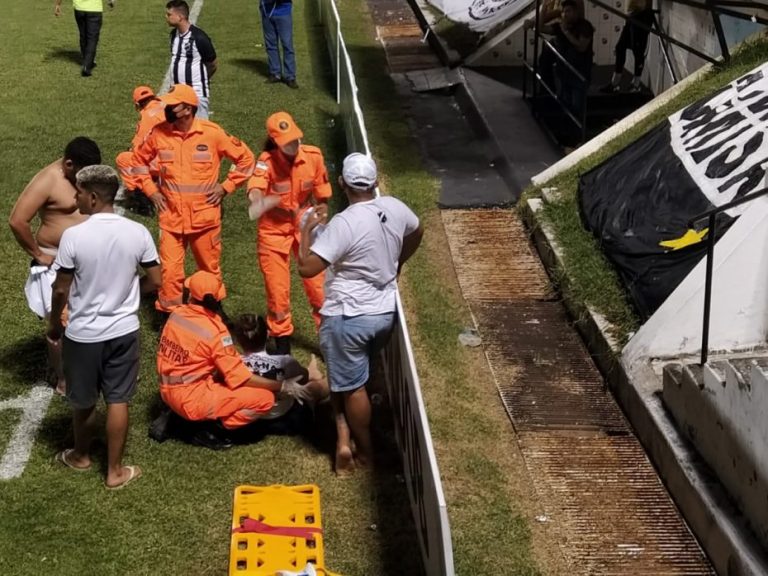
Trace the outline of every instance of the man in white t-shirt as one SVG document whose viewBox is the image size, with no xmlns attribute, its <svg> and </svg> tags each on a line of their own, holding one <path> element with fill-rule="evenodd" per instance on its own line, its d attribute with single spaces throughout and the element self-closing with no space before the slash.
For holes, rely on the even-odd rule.
<svg viewBox="0 0 768 576">
<path fill-rule="evenodd" d="M 113 202 L 119 186 L 119 176 L 113 168 L 103 165 L 94 165 L 81 169 L 77 175 L 75 200 L 80 213 L 91 216 L 87 220 L 63 231 L 56 258 L 57 276 L 53 286 L 52 307 L 47 336 L 49 341 L 62 346 L 64 371 L 67 382 L 67 397 L 73 408 L 74 446 L 57 454 L 58 461 L 74 470 L 85 471 L 92 467 L 89 452 L 96 405 L 100 392 L 107 406 L 107 441 L 108 463 L 105 484 L 108 489 L 120 489 L 142 474 L 138 466 L 123 466 L 122 457 L 128 430 L 128 404 L 135 392 L 140 356 L 138 311 L 140 294 L 154 291 L 160 284 L 160 271 L 158 255 L 150 233 L 144 226 L 113 213 Z M 65 331 L 61 319 L 61 311 L 68 302 L 69 320 Z M 139 266 L 145 270 L 145 275 L 139 278 Z"/>
<path fill-rule="evenodd" d="M 330 221 L 322 234 L 311 243 L 312 230 L 324 221 L 324 212 L 314 212 L 303 226 L 298 268 L 302 277 L 312 277 L 326 269 L 325 300 L 321 310 L 320 345 L 327 367 L 335 414 L 337 431 L 336 474 L 350 473 L 357 464 L 368 465 L 372 455 L 370 424 L 371 407 L 365 386 L 368 380 L 370 359 L 386 342 L 393 326 L 396 308 L 396 280 L 402 266 L 418 248 L 424 232 L 416 215 L 402 202 L 393 197 L 376 197 L 377 175 L 376 165 L 370 157 L 355 152 L 345 158 L 339 183 L 348 198 L 349 206 Z M 350 431 L 357 450 L 353 458 Z"/>
</svg>

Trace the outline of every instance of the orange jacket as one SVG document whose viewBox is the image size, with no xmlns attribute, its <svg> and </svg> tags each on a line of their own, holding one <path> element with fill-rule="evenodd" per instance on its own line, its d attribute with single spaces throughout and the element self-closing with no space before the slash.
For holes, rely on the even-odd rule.
<svg viewBox="0 0 768 576">
<path fill-rule="evenodd" d="M 147 136 L 155 126 L 165 121 L 165 115 L 164 111 L 165 107 L 164 103 L 158 99 L 152 99 L 140 112 L 140 118 L 136 126 L 136 130 L 131 145 L 131 149 L 135 149 L 142 144 Z"/>
<path fill-rule="evenodd" d="M 197 232 L 221 225 L 221 207 L 208 204 L 206 194 L 215 188 L 218 183 L 222 156 L 229 158 L 235 165 L 222 184 L 225 191 L 230 194 L 251 176 L 254 166 L 254 156 L 250 149 L 238 139 L 226 133 L 219 125 L 206 120 L 196 119 L 187 133 L 176 131 L 171 123 L 162 123 L 156 126 L 133 153 L 134 174 L 138 174 L 143 192 L 148 196 L 161 192 L 167 201 L 167 209 L 159 213 L 159 228 L 178 233 Z M 159 181 L 156 185 L 151 178 L 149 167 L 153 158 L 157 158 L 159 173 Z"/>
<path fill-rule="evenodd" d="M 231 335 L 218 315 L 210 312 L 200 305 L 186 304 L 174 309 L 163 329 L 158 347 L 157 366 L 161 387 L 167 387 L 166 391 L 183 397 L 190 388 L 205 383 L 221 382 L 231 389 L 241 386 L 251 378 L 252 373 L 243 362 L 233 343 Z"/>
<path fill-rule="evenodd" d="M 272 234 L 291 235 L 298 229 L 300 217 L 304 210 L 311 204 L 312 200 L 323 201 L 331 197 L 332 193 L 322 153 L 318 147 L 307 145 L 301 145 L 293 163 L 278 150 L 264 151 L 259 157 L 252 176 L 248 183 L 248 190 L 259 189 L 264 196 L 275 195 L 281 196 L 280 205 L 262 215 L 259 221 L 259 235 Z"/>
</svg>

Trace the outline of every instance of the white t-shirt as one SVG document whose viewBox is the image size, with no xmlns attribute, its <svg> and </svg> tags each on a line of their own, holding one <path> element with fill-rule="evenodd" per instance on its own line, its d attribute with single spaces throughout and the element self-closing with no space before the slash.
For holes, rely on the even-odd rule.
<svg viewBox="0 0 768 576">
<path fill-rule="evenodd" d="M 74 278 L 69 297 L 69 322 L 66 328 L 66 336 L 72 340 L 85 343 L 106 341 L 139 330 L 138 310 L 140 301 L 138 268 L 142 264 L 158 262 L 158 255 L 151 235 L 143 225 L 113 213 L 98 213 L 90 216 L 85 222 L 66 229 L 62 235 L 55 264 L 62 269 L 74 271 Z"/>
<path fill-rule="evenodd" d="M 252 373 L 262 377 L 280 381 L 284 380 L 286 371 L 292 364 L 299 364 L 291 355 L 271 355 L 263 351 L 261 352 L 253 352 L 241 355 L 242 360 Z M 287 413 L 294 404 L 294 399 L 292 396 L 277 394 L 275 404 L 269 412 L 261 417 L 262 419 L 269 420 L 281 417 Z"/>
<path fill-rule="evenodd" d="M 402 202 L 393 197 L 380 197 L 369 201 L 355 203 L 333 217 L 322 234 L 311 246 L 311 251 L 329 263 L 325 280 L 325 301 L 319 313 L 326 316 L 351 316 L 383 314 L 394 311 L 396 306 L 396 280 L 398 264 L 404 237 L 415 231 L 419 225 L 418 217 Z"/>
</svg>

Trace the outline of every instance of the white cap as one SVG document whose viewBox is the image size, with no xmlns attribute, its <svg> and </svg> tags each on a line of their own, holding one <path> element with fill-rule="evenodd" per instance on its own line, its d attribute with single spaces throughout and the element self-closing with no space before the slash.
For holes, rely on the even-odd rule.
<svg viewBox="0 0 768 576">
<path fill-rule="evenodd" d="M 377 168 L 373 159 L 361 153 L 352 153 L 343 160 L 342 177 L 347 186 L 356 190 L 367 190 L 373 187 L 377 180 Z"/>
</svg>

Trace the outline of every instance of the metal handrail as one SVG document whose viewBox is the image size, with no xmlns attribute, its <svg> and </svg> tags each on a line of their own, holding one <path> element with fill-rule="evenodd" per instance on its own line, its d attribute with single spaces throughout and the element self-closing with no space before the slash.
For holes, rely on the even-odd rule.
<svg viewBox="0 0 768 576">
<path fill-rule="evenodd" d="M 656 29 L 630 16 L 626 13 L 600 0 L 590 0 L 590 3 L 596 5 L 609 12 L 620 17 L 638 27 L 684 49 L 688 52 L 710 63 L 718 65 L 722 63 L 715 58 L 704 53 L 683 42 L 672 37 L 662 31 L 660 27 Z M 694 7 L 709 10 L 713 13 L 713 18 L 717 17 L 716 12 L 719 12 L 714 5 L 703 6 L 698 4 L 694 5 L 689 3 L 685 0 L 672 0 Z M 727 45 L 723 54 L 726 61 L 728 57 Z"/>
<path fill-rule="evenodd" d="M 768 194 L 768 188 L 764 188 L 755 192 L 699 214 L 690 219 L 688 223 L 689 228 L 694 228 L 697 222 L 708 218 L 708 232 L 706 262 L 704 306 L 700 363 L 702 366 L 707 363 L 711 301 L 713 266 L 714 247 L 716 238 L 717 215 L 732 208 L 751 201 Z"/>
<path fill-rule="evenodd" d="M 577 127 L 581 132 L 581 142 L 586 141 L 586 108 L 587 104 L 586 89 L 581 108 L 581 120 L 579 120 L 569 108 L 557 95 L 553 88 L 546 83 L 538 72 L 539 36 L 539 0 L 536 1 L 536 23 L 534 27 L 534 62 L 532 67 L 528 62 L 528 35 L 529 29 L 524 28 L 523 57 L 524 70 L 533 73 L 533 96 L 535 100 L 537 84 L 541 84 L 560 107 L 566 115 Z M 569 73 L 575 76 L 576 80 L 588 90 L 589 82 L 555 47 L 549 40 L 543 38 L 543 43 L 551 50 L 556 59 L 566 67 Z M 527 78 L 523 77 L 523 99 L 527 94 Z"/>
</svg>

